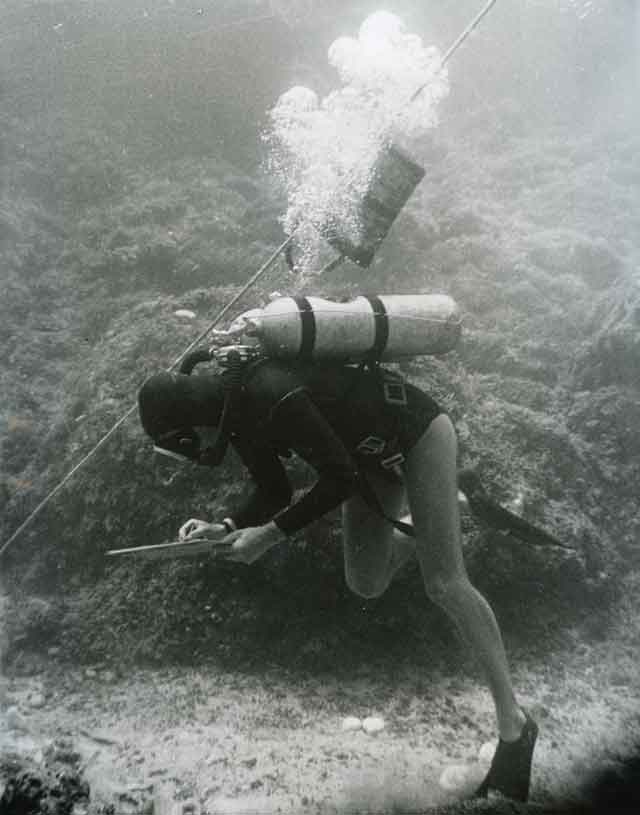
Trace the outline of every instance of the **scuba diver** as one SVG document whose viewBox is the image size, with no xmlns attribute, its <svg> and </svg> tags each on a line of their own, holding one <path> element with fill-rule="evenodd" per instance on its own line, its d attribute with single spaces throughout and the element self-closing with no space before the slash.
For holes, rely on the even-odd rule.
<svg viewBox="0 0 640 815">
<path fill-rule="evenodd" d="M 140 420 L 158 451 L 209 466 L 219 465 L 228 444 L 233 447 L 250 473 L 255 488 L 241 504 L 229 509 L 221 522 L 190 519 L 179 529 L 180 540 L 209 539 L 228 543 L 228 559 L 248 564 L 325 514 L 342 504 L 345 577 L 350 590 L 367 599 L 381 596 L 400 567 L 414 554 L 418 560 L 427 596 L 447 613 L 482 665 L 495 706 L 500 739 L 488 773 L 474 796 L 486 797 L 491 790 L 521 802 L 528 798 L 533 753 L 538 727 L 516 700 L 500 631 L 491 606 L 470 582 L 463 563 L 456 463 L 457 440 L 451 419 L 429 395 L 381 365 L 263 358 L 217 373 L 190 374 L 193 366 L 204 359 L 196 354 L 195 361 L 184 360 L 181 373 L 162 372 L 148 379 L 139 392 Z M 318 480 L 292 504 L 292 490 L 282 459 L 295 452 L 315 470 Z M 218 430 L 214 446 L 206 445 L 206 436 Z M 396 520 L 407 505 L 411 516 Z"/>
</svg>

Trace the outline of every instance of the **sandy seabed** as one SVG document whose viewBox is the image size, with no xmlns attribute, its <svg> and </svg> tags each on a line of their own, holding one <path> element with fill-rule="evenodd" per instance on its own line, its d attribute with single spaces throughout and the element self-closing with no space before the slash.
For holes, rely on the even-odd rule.
<svg viewBox="0 0 640 815">
<path fill-rule="evenodd" d="M 165 815 L 298 812 L 337 813 L 419 812 L 457 802 L 479 782 L 487 768 L 478 752 L 495 737 L 491 699 L 470 662 L 460 653 L 460 670 L 451 673 L 440 666 L 431 671 L 409 665 L 339 667 L 335 673 L 292 672 L 272 663 L 247 671 L 221 669 L 212 663 L 193 668 L 138 669 L 124 674 L 107 666 L 69 667 L 53 660 L 23 674 L 18 658 L 2 682 L 3 751 L 40 759 L 48 743 L 65 737 L 80 755 L 83 773 L 91 788 L 90 813 L 112 803 L 117 814 L 147 812 Z M 636 658 L 640 638 L 636 599 L 631 588 L 603 639 L 587 642 L 577 633 L 567 649 L 549 656 L 544 665 L 524 649 L 513 669 L 520 698 L 540 724 L 531 791 L 532 806 L 537 809 L 580 800 L 594 775 L 640 745 L 640 680 Z M 381 717 L 385 728 L 376 733 L 342 729 L 345 717 Z"/>
</svg>

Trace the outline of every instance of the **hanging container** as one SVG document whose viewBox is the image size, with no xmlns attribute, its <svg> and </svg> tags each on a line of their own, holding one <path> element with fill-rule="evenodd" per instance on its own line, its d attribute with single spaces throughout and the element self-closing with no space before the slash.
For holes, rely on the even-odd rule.
<svg viewBox="0 0 640 815">
<path fill-rule="evenodd" d="M 354 220 L 358 223 L 359 236 L 356 238 L 346 230 L 340 220 L 329 217 L 320 228 L 321 233 L 335 249 L 366 269 L 372 261 L 377 249 L 386 236 L 394 221 L 425 174 L 425 170 L 398 146 L 391 144 L 380 152 L 372 168 L 368 186 L 357 207 Z"/>
</svg>

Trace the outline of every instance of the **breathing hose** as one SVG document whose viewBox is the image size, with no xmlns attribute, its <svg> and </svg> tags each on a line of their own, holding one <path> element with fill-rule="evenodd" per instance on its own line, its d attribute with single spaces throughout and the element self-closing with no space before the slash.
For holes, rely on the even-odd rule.
<svg viewBox="0 0 640 815">
<path fill-rule="evenodd" d="M 232 350 L 227 355 L 227 369 L 226 374 L 223 378 L 224 398 L 223 407 L 215 443 L 201 452 L 200 463 L 207 466 L 218 466 L 224 458 L 230 441 L 229 421 L 234 407 L 234 399 L 241 384 L 244 370 L 244 363 L 239 351 Z"/>
</svg>

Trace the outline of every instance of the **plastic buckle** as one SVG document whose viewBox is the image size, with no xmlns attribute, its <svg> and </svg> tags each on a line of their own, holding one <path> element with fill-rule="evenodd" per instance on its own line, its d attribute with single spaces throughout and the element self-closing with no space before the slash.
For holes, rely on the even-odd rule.
<svg viewBox="0 0 640 815">
<path fill-rule="evenodd" d="M 385 381 L 383 384 L 383 388 L 385 400 L 388 404 L 407 406 L 407 400 L 406 389 L 403 382 Z"/>
<path fill-rule="evenodd" d="M 375 436 L 369 436 L 358 444 L 356 449 L 360 452 L 369 455 L 378 455 L 382 453 L 386 445 L 386 441 L 385 440 Z"/>
<path fill-rule="evenodd" d="M 405 460 L 405 456 L 400 452 L 392 455 L 385 459 L 381 460 L 380 465 L 385 469 L 393 469 L 398 466 L 402 464 Z"/>
</svg>

